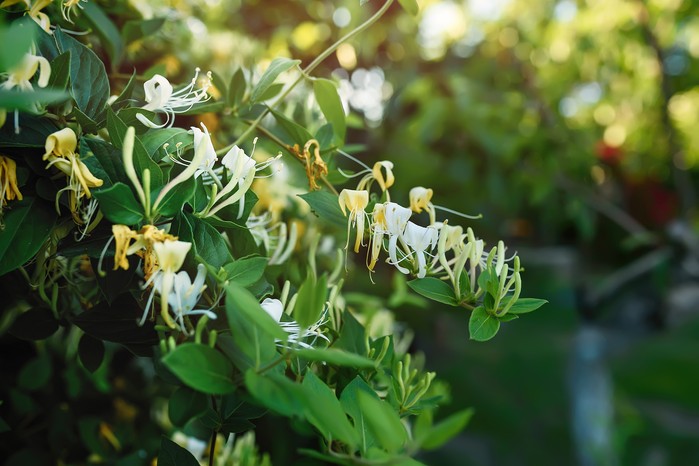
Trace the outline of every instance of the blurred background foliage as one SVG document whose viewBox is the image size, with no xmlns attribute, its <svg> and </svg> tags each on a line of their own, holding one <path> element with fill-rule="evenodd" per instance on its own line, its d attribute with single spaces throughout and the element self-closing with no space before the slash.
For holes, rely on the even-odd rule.
<svg viewBox="0 0 699 466">
<path fill-rule="evenodd" d="M 477 411 L 467 431 L 439 453 L 423 458 L 428 464 L 507 465 L 611 464 L 649 466 L 699 464 L 698 297 L 691 247 L 697 223 L 694 193 L 699 155 L 699 3 L 693 0 L 462 0 L 419 0 L 421 11 L 416 20 L 395 4 L 380 21 L 325 60 L 313 75 L 337 79 L 353 123 L 346 142 L 367 165 L 385 158 L 395 162 L 396 190 L 406 200 L 409 188 L 418 185 L 435 188 L 434 203 L 484 217 L 476 223 L 484 239 L 502 237 L 518 250 L 527 269 L 527 295 L 549 299 L 550 304 L 485 345 L 468 341 L 467 319 L 450 309 L 424 308 L 421 300 L 404 297 L 404 285 L 385 268 L 374 276 L 375 285 L 356 271 L 356 306 L 361 306 L 362 293 L 380 294 L 416 332 L 414 347 L 425 352 L 428 366 L 451 384 L 452 411 L 473 405 Z M 275 56 L 287 56 L 308 62 L 380 7 L 380 0 L 360 6 L 358 0 L 170 0 L 132 0 L 124 2 L 100 2 L 106 9 L 129 8 L 146 18 L 169 18 L 162 30 L 127 49 L 128 63 L 113 78 L 154 67 L 175 81 L 188 81 L 194 64 L 228 81 L 242 63 L 263 70 Z M 575 406 L 587 392 L 603 418 L 586 441 Z M 627 280 L 616 272 L 660 251 L 660 258 Z M 309 111 L 310 91 L 299 87 L 297 104 L 282 111 L 289 116 Z M 214 135 L 218 126 L 240 134 L 224 120 L 206 122 Z M 613 299 L 596 299 L 595 290 L 611 285 Z M 587 442 L 604 445 L 594 458 L 585 455 Z M 338 164 L 354 170 L 353 165 L 339 158 Z M 123 407 L 115 407 L 115 416 L 124 416 Z M 274 442 L 258 439 L 263 447 Z"/>
</svg>

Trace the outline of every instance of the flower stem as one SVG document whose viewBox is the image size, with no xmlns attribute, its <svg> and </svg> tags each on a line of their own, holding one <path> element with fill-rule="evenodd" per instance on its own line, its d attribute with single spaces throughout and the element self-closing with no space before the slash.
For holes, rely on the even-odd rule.
<svg viewBox="0 0 699 466">
<path fill-rule="evenodd" d="M 329 56 L 334 52 L 344 43 L 365 30 L 383 16 L 391 5 L 394 0 L 387 0 L 371 17 L 331 45 L 319 55 L 308 65 L 302 70 L 300 75 L 279 97 L 275 102 L 267 107 L 239 137 L 236 141 L 217 152 L 218 155 L 225 154 L 232 146 L 241 144 L 257 128 L 260 123 L 269 112 L 286 98 L 294 87 L 300 83 L 306 77 Z"/>
</svg>

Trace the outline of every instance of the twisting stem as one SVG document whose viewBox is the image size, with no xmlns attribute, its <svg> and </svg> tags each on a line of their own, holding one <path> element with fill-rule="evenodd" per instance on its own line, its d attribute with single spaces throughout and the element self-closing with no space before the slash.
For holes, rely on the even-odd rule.
<svg viewBox="0 0 699 466">
<path fill-rule="evenodd" d="M 300 75 L 280 96 L 275 102 L 268 106 L 236 140 L 237 141 L 216 152 L 219 155 L 226 153 L 229 149 L 247 139 L 269 112 L 286 98 L 294 87 L 300 83 L 306 77 L 341 45 L 365 30 L 383 16 L 391 5 L 394 0 L 387 0 L 378 11 L 363 23 L 339 39 L 320 54 L 308 65 L 302 70 Z"/>
</svg>

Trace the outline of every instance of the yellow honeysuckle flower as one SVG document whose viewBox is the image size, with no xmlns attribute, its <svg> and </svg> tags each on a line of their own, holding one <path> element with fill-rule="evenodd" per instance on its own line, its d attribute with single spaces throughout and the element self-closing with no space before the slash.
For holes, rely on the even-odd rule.
<svg viewBox="0 0 699 466">
<path fill-rule="evenodd" d="M 76 7 L 81 9 L 84 7 L 80 3 L 81 1 L 85 2 L 88 0 L 65 0 L 61 5 L 61 12 L 64 19 L 69 22 L 73 24 L 72 15 Z"/>
<path fill-rule="evenodd" d="M 419 187 L 415 187 L 410 190 L 409 194 L 410 204 L 410 209 L 417 213 L 421 213 L 423 209 L 430 211 L 431 203 L 431 199 L 433 195 L 433 190 L 429 188 Z"/>
<path fill-rule="evenodd" d="M 34 55 L 28 52 L 16 66 L 8 72 L 8 80 L 2 83 L 1 87 L 8 90 L 16 87 L 22 91 L 32 91 L 33 87 L 30 81 L 39 70 L 39 78 L 37 83 L 39 87 L 47 87 L 51 71 L 50 65 L 47 59 L 41 56 Z"/>
<path fill-rule="evenodd" d="M 77 147 L 77 137 L 71 128 L 65 128 L 48 136 L 45 145 L 45 153 L 42 159 L 48 161 L 46 168 L 54 166 L 66 175 L 69 179 L 67 187 L 59 191 L 56 198 L 56 209 L 60 212 L 57 201 L 64 190 L 70 191 L 70 208 L 75 222 L 79 224 L 88 223 L 80 214 L 82 197 L 91 198 L 90 188 L 103 186 L 103 181 L 95 177 L 84 163 L 80 161 L 79 156 L 75 151 Z"/>
<path fill-rule="evenodd" d="M 128 226 L 116 224 L 112 226 L 112 231 L 115 242 L 114 270 L 121 268 L 124 270 L 128 270 L 129 264 L 127 257 L 142 248 L 142 245 L 135 243 L 132 246 L 131 241 L 139 237 L 138 233 L 130 229 Z"/>
<path fill-rule="evenodd" d="M 344 215 L 347 216 L 346 209 L 350 209 L 350 214 L 348 220 L 348 240 L 346 247 L 349 243 L 349 232 L 353 224 L 356 224 L 357 230 L 356 238 L 354 248 L 354 252 L 359 252 L 359 248 L 362 243 L 366 213 L 364 210 L 368 204 L 369 199 L 369 195 L 368 191 L 343 189 L 339 196 L 339 203 Z"/>
<path fill-rule="evenodd" d="M 50 26 L 50 20 L 48 16 L 44 13 L 41 10 L 52 3 L 52 0 L 37 0 L 31 7 L 27 14 L 48 34 L 52 34 Z"/>
<path fill-rule="evenodd" d="M 8 201 L 16 199 L 21 200 L 24 198 L 18 188 L 16 172 L 16 164 L 14 160 L 8 157 L 0 155 L 0 214 L 4 205 L 6 205 Z"/>
<path fill-rule="evenodd" d="M 389 161 L 379 161 L 374 164 L 372 171 L 373 176 L 377 181 L 381 187 L 382 191 L 385 191 L 393 185 L 395 180 L 392 170 L 393 168 L 393 163 Z M 383 175 L 382 168 L 386 171 L 386 176 Z"/>
<path fill-rule="evenodd" d="M 390 195 L 387 190 L 394 184 L 395 178 L 392 171 L 394 164 L 386 160 L 376 162 L 371 169 L 361 162 L 355 159 L 358 162 L 362 165 L 365 169 L 351 176 L 345 175 L 353 178 L 359 176 L 364 175 L 357 185 L 357 190 L 370 190 L 373 181 L 377 181 L 382 191 L 386 193 L 387 200 L 390 201 Z M 348 154 L 342 154 L 348 157 Z"/>
</svg>

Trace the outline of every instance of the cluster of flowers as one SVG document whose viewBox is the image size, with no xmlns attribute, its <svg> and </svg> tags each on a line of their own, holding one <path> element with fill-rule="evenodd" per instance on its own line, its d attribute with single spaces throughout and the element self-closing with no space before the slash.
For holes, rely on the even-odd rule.
<svg viewBox="0 0 699 466">
<path fill-rule="evenodd" d="M 99 269 L 110 243 L 115 242 L 114 270 L 130 268 L 127 256 L 136 255 L 141 261 L 139 268 L 144 280 L 143 289 L 151 289 L 139 324 L 145 322 L 152 310 L 155 296 L 160 296 L 160 315 L 167 326 L 188 333 L 192 330 L 186 320 L 189 315 L 204 315 L 212 319 L 217 318 L 214 310 L 217 299 L 213 299 L 209 308 L 197 309 L 206 289 L 207 269 L 200 263 L 194 280 L 181 268 L 192 245 L 149 223 L 136 231 L 126 225 L 116 224 L 112 227 L 112 238 L 105 246 Z M 208 129 L 202 123 L 201 128 L 191 127 L 194 157 L 188 161 L 183 155 L 185 148 L 179 142 L 171 153 L 167 144 L 163 147 L 171 161 L 186 168 L 167 183 L 152 203 L 145 173 L 137 174 L 133 159 L 134 129 L 129 127 L 124 140 L 123 159 L 124 169 L 146 211 L 151 220 L 157 215 L 157 209 L 168 192 L 190 178 L 201 179 L 209 189 L 209 202 L 203 210 L 194 214 L 204 218 L 214 216 L 224 208 L 239 203 L 238 218 L 243 217 L 246 195 L 255 180 L 267 176 L 258 174 L 279 159 L 280 155 L 258 163 L 241 148 L 234 146 L 219 160 Z M 68 204 L 73 220 L 82 232 L 81 239 L 102 220 L 97 199 L 92 196 L 91 189 L 102 187 L 104 181 L 93 175 L 77 153 L 78 137 L 73 129 L 66 127 L 48 136 L 45 143 L 46 169 L 55 169 L 66 177 L 66 186 L 57 192 L 55 204 L 59 215 L 61 194 L 69 192 Z M 165 77 L 157 75 L 144 83 L 145 104 L 141 108 L 145 111 L 165 114 L 165 124 L 156 124 L 144 114 L 137 114 L 139 121 L 147 127 L 156 129 L 173 126 L 175 114 L 187 111 L 195 104 L 209 100 L 210 73 L 204 81 L 198 83 L 199 68 L 188 85 L 176 91 Z M 247 217 L 247 225 L 256 241 L 264 247 L 271 265 L 284 263 L 291 255 L 297 242 L 297 228 L 293 222 L 289 227 L 280 219 L 279 202 L 270 200 L 267 211 Z M 38 85 L 45 88 L 52 70 L 46 59 L 31 52 L 10 72 L 0 87 L 28 92 L 33 90 L 31 80 L 39 72 Z M 17 177 L 17 165 L 12 158 L 0 154 L 0 216 L 8 201 L 23 200 Z M 305 345 L 304 338 L 321 336 L 318 324 L 302 331 L 290 318 L 281 323 L 283 305 L 281 300 L 266 299 L 260 306 L 291 335 L 287 342 Z M 38 1 L 33 7 L 37 12 L 46 5 Z M 66 12 L 78 2 L 65 2 Z M 19 3 L 5 1 L 0 7 Z M 287 311 L 293 307 L 293 300 Z"/>
<path fill-rule="evenodd" d="M 353 176 L 364 175 L 355 189 L 343 189 L 339 197 L 339 203 L 343 213 L 348 216 L 348 244 L 351 229 L 357 229 L 353 250 L 358 253 L 368 235 L 367 268 L 373 272 L 383 250 L 388 252 L 387 262 L 392 265 L 401 273 L 414 275 L 418 278 L 435 277 L 451 283 L 456 301 L 470 307 L 487 291 L 478 285 L 478 276 L 491 268 L 501 284 L 495 297 L 496 311 L 501 303 L 509 308 L 519 297 L 521 286 L 519 258 L 515 254 L 506 259 L 506 249 L 502 241 L 488 251 L 483 240 L 477 239 L 470 226 L 465 233 L 461 226 L 451 226 L 447 220 L 437 222 L 437 210 L 468 218 L 477 218 L 436 205 L 432 203 L 433 189 L 415 187 L 409 191 L 409 208 L 390 200 L 389 188 L 394 184 L 393 163 L 389 161 L 379 161 L 371 168 L 364 166 L 364 170 Z M 369 206 L 371 186 L 375 180 L 385 201 L 373 203 L 371 214 L 366 211 Z M 421 226 L 411 220 L 414 214 L 419 214 L 425 211 L 430 220 L 428 226 Z M 508 309 L 498 311 L 504 315 Z"/>
</svg>

